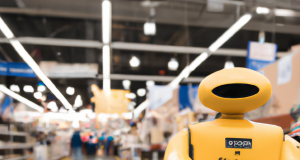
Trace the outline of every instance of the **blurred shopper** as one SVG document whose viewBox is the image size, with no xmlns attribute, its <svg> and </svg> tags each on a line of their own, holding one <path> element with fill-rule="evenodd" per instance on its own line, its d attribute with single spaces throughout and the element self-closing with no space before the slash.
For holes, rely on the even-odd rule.
<svg viewBox="0 0 300 160">
<path fill-rule="evenodd" d="M 81 160 L 83 159 L 82 150 L 82 143 L 80 135 L 80 131 L 75 131 L 71 139 L 71 155 L 72 159 L 77 160 Z"/>
</svg>

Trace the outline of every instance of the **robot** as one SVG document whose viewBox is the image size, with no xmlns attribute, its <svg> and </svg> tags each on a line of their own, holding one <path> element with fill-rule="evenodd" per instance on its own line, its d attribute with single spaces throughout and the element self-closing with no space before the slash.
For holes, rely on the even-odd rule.
<svg viewBox="0 0 300 160">
<path fill-rule="evenodd" d="M 278 126 L 253 122 L 248 120 L 244 119 L 243 114 L 260 107 L 268 101 L 271 95 L 272 89 L 270 82 L 263 74 L 246 68 L 234 68 L 230 69 L 224 69 L 216 72 L 206 77 L 200 84 L 198 91 L 200 101 L 207 107 L 221 113 L 221 117 L 213 121 L 194 124 L 190 125 L 175 135 L 169 143 L 165 153 L 164 160 L 300 160 L 300 144 L 289 136 L 285 136 L 283 130 Z"/>
</svg>

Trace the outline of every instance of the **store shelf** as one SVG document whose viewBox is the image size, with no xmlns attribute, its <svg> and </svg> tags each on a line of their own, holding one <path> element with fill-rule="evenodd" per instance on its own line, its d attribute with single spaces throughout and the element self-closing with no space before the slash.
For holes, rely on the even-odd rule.
<svg viewBox="0 0 300 160">
<path fill-rule="evenodd" d="M 29 135 L 25 132 L 6 132 L 0 131 L 0 135 L 8 135 L 21 136 L 26 136 Z"/>
<path fill-rule="evenodd" d="M 30 158 L 34 155 L 26 155 L 24 156 L 11 158 L 6 158 L 3 160 L 23 160 L 29 158 Z"/>
<path fill-rule="evenodd" d="M 6 149 L 21 149 L 30 148 L 34 146 L 33 144 L 1 144 L 0 148 L 1 150 Z"/>
</svg>

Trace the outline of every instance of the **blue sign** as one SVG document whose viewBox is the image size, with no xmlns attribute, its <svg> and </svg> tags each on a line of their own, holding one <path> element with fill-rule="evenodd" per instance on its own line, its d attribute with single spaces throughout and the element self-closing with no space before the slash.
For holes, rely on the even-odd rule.
<svg viewBox="0 0 300 160">
<path fill-rule="evenodd" d="M 27 77 L 36 77 L 35 73 L 33 71 L 26 63 L 12 62 L 1 62 L 0 60 L 0 75 L 9 76 Z"/>
<path fill-rule="evenodd" d="M 179 111 L 184 110 L 182 109 L 190 108 L 193 112 L 194 108 L 193 107 L 195 99 L 197 98 L 198 90 L 199 85 L 180 85 L 179 90 Z"/>
<path fill-rule="evenodd" d="M 257 71 L 271 63 L 275 62 L 276 58 L 277 50 L 277 45 L 272 43 L 267 43 L 251 42 L 251 40 L 248 44 L 247 63 L 247 68 L 252 69 Z"/>
</svg>

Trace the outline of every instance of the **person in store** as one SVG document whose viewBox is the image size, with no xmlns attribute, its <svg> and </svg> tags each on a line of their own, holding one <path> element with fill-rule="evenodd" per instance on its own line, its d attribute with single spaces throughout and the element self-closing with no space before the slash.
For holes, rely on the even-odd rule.
<svg viewBox="0 0 300 160">
<path fill-rule="evenodd" d="M 71 139 L 71 155 L 72 159 L 77 160 L 81 160 L 83 159 L 82 150 L 82 143 L 80 135 L 80 131 L 78 130 L 76 131 L 75 131 Z"/>
</svg>

